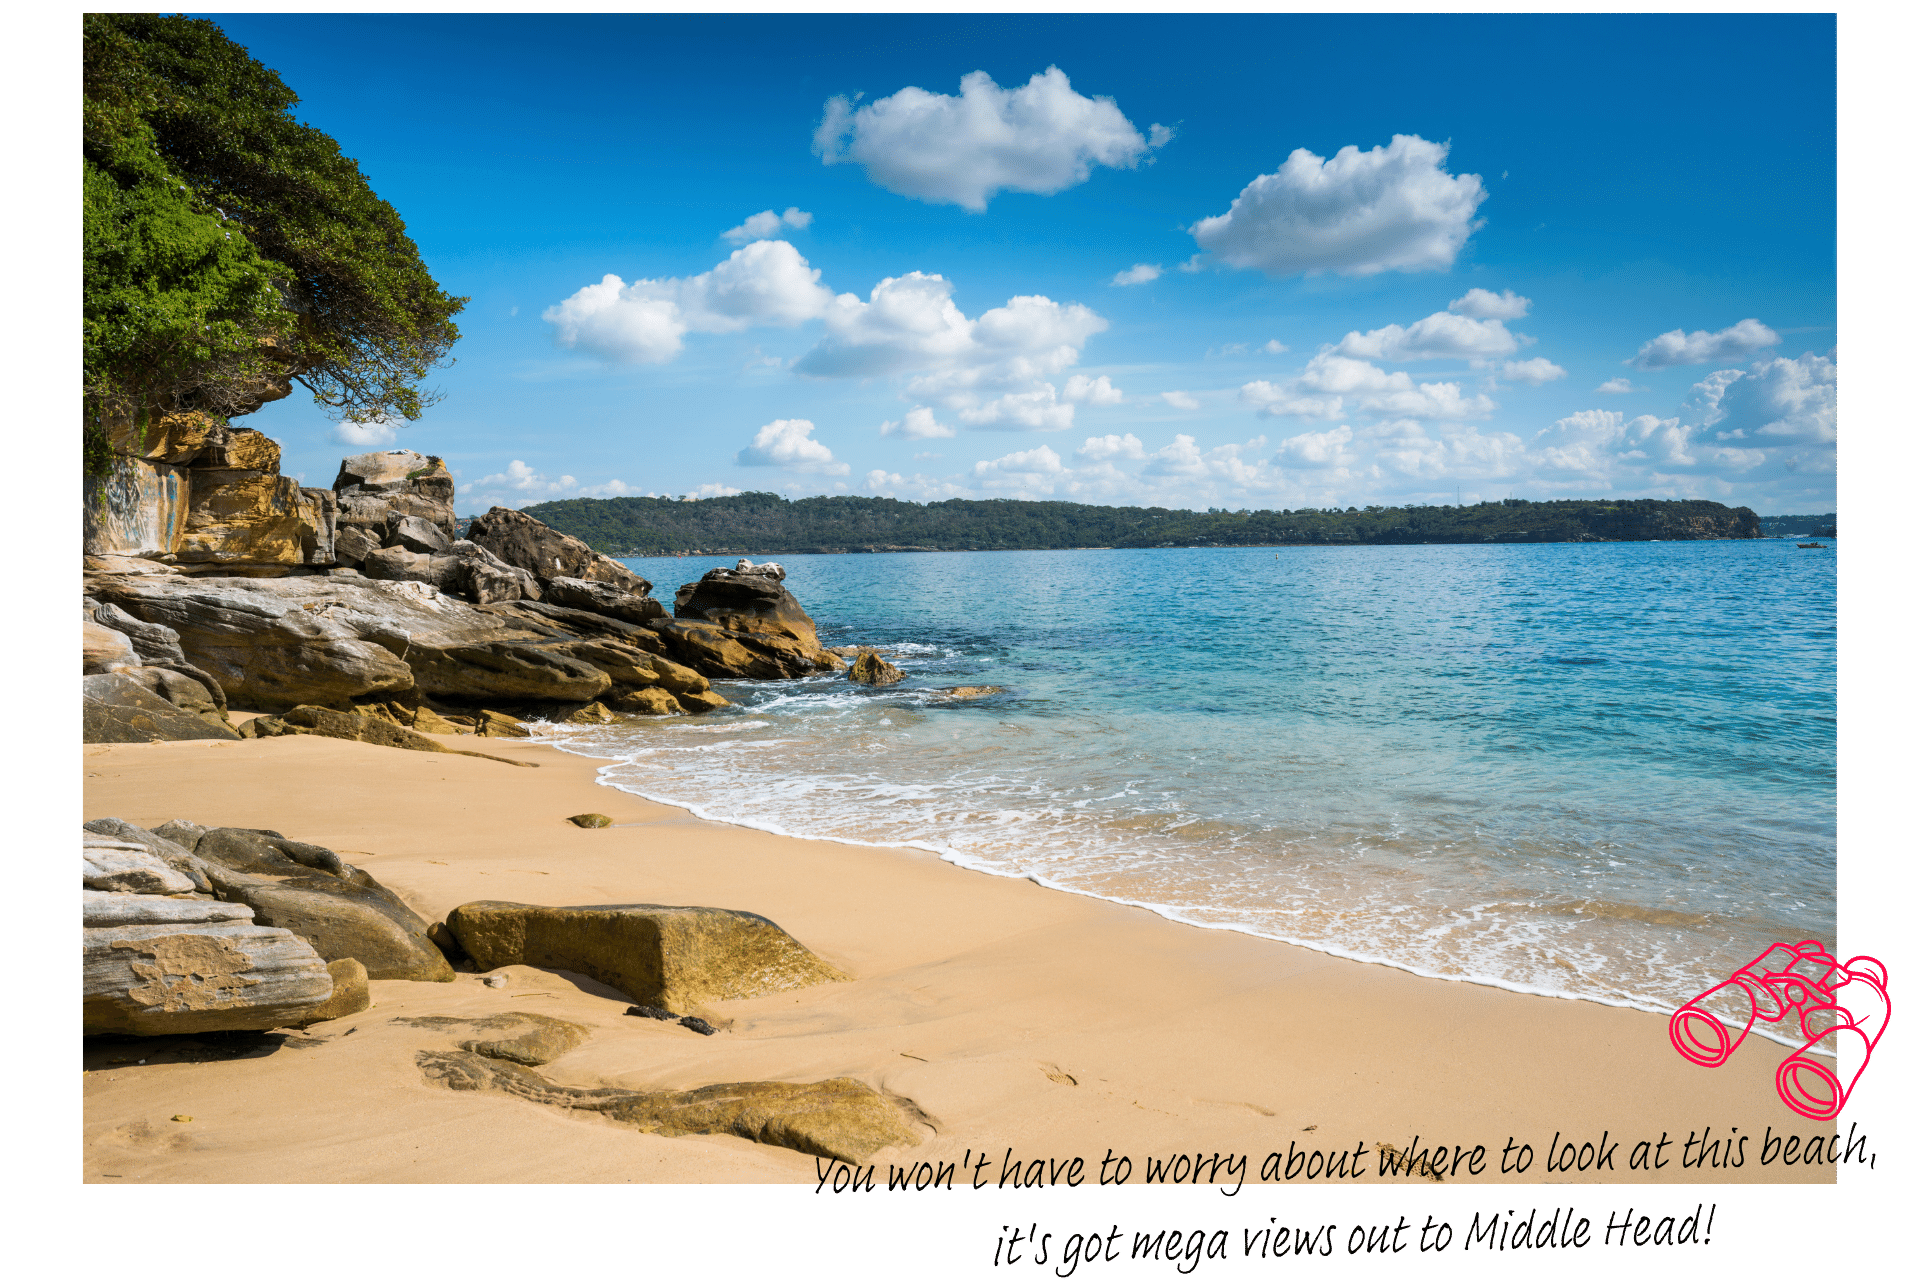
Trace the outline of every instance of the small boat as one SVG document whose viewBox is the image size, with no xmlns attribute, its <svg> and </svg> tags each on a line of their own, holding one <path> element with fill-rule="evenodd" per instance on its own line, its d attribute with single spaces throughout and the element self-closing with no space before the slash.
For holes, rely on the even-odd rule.
<svg viewBox="0 0 1920 1280">
<path fill-rule="evenodd" d="M 1803 549 L 1828 549 L 1826 544 L 1815 542 L 1804 542 L 1796 543 L 1797 547 Z"/>
</svg>

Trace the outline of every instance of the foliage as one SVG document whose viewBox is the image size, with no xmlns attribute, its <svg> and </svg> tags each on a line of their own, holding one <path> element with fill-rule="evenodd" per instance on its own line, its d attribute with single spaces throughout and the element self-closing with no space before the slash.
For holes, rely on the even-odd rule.
<svg viewBox="0 0 1920 1280">
<path fill-rule="evenodd" d="M 93 14 L 84 18 L 84 367 L 92 420 L 186 409 L 242 414 L 281 394 L 290 375 L 334 416 L 355 421 L 416 418 L 427 402 L 418 386 L 459 337 L 451 319 L 466 302 L 438 289 L 398 216 L 328 136 L 293 119 L 297 96 L 209 21 L 147 14 Z"/>
<path fill-rule="evenodd" d="M 819 497 L 789 502 L 769 492 L 687 502 L 664 498 L 572 499 L 528 506 L 525 512 L 610 554 L 692 551 L 749 554 L 886 550 L 973 550 L 1120 547 L 1604 541 L 1760 536 L 1758 518 L 1749 510 L 1700 500 L 1552 501 L 1509 500 L 1472 505 L 1330 510 L 1209 512 L 1011 500 L 952 500 L 923 505 L 883 498 Z"/>
</svg>

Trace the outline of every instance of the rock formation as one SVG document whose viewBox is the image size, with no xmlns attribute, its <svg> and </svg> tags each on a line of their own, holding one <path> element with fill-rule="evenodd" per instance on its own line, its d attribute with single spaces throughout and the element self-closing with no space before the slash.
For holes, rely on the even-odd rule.
<svg viewBox="0 0 1920 1280">
<path fill-rule="evenodd" d="M 894 684 L 904 679 L 904 671 L 880 657 L 878 653 L 869 649 L 861 652 L 849 671 L 849 677 L 851 681 L 872 686 L 884 686 Z"/>
</svg>

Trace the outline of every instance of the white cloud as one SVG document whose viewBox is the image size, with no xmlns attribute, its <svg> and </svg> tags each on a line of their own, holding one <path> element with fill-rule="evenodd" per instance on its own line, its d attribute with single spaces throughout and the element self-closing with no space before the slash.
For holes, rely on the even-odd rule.
<svg viewBox="0 0 1920 1280">
<path fill-rule="evenodd" d="M 1146 456 L 1142 442 L 1130 432 L 1124 435 L 1112 434 L 1099 437 L 1089 437 L 1081 448 L 1076 451 L 1076 456 L 1091 462 L 1101 462 L 1116 458 L 1139 460 Z"/>
<path fill-rule="evenodd" d="M 1116 274 L 1109 283 L 1115 286 L 1128 286 L 1150 282 L 1159 278 L 1164 273 L 1161 265 L 1141 263 Z"/>
<path fill-rule="evenodd" d="M 1389 146 L 1365 152 L 1348 145 L 1328 161 L 1303 148 L 1295 150 L 1275 173 L 1257 177 L 1237 196 L 1228 212 L 1196 223 L 1189 229 L 1201 248 L 1232 267 L 1258 269 L 1273 277 L 1328 272 L 1363 276 L 1386 272 L 1448 269 L 1478 224 L 1473 215 L 1486 194 L 1478 175 L 1451 176 L 1444 168 L 1448 147 L 1413 136 L 1396 135 Z"/>
<path fill-rule="evenodd" d="M 1645 342 L 1631 363 L 1636 367 L 1651 370 L 1687 364 L 1698 364 L 1738 358 L 1779 343 L 1779 335 L 1756 319 L 1749 318 L 1716 333 L 1698 331 L 1688 334 L 1677 328 Z"/>
<path fill-rule="evenodd" d="M 759 240 L 742 247 L 710 271 L 692 277 L 634 281 L 630 286 L 612 273 L 543 312 L 559 344 L 618 363 L 663 363 L 679 355 L 686 332 L 727 333 L 755 326 L 791 327 L 820 316 L 832 301 L 832 292 L 818 283 L 820 274 L 786 241 Z"/>
<path fill-rule="evenodd" d="M 1638 390 L 1626 376 L 1620 376 L 1607 380 L 1594 389 L 1597 394 L 1625 394 Z"/>
<path fill-rule="evenodd" d="M 1275 462 L 1283 466 L 1308 469 L 1318 469 L 1337 466 L 1350 467 L 1358 461 L 1358 456 L 1346 448 L 1355 437 L 1351 426 L 1343 425 L 1324 432 L 1306 433 L 1283 439 L 1276 452 Z"/>
<path fill-rule="evenodd" d="M 737 244 L 760 239 L 769 239 L 780 233 L 783 225 L 797 229 L 804 229 L 811 224 L 814 215 L 794 207 L 790 207 L 779 215 L 769 208 L 746 218 L 741 225 L 722 232 L 722 237 Z"/>
<path fill-rule="evenodd" d="M 1753 439 L 1763 442 L 1829 445 L 1837 439 L 1837 367 L 1832 357 L 1808 353 L 1797 359 L 1778 358 L 1756 362 L 1749 371 L 1720 371 L 1694 387 L 1693 402 L 1703 410 L 1702 426 L 1716 428 L 1716 439 Z"/>
<path fill-rule="evenodd" d="M 1585 410 L 1559 420 L 1536 434 L 1535 470 L 1540 472 L 1600 481 L 1608 480 L 1626 464 L 1651 464 L 1663 467 L 1692 467 L 1697 461 L 1688 451 L 1690 429 L 1682 426 L 1677 419 L 1660 419 L 1653 415 L 1641 415 L 1629 420 L 1617 411 Z"/>
<path fill-rule="evenodd" d="M 995 460 L 975 462 L 971 471 L 975 482 L 990 488 L 1036 489 L 1051 492 L 1051 479 L 1061 476 L 1066 470 L 1059 456 L 1046 446 L 1042 445 L 1033 449 L 1011 453 Z"/>
<path fill-rule="evenodd" d="M 1048 383 L 1032 391 L 1009 393 L 985 403 L 964 407 L 959 410 L 960 419 L 974 430 L 1026 430 L 1046 432 L 1065 430 L 1072 428 L 1075 410 L 1073 405 L 1058 403 L 1054 386 Z"/>
<path fill-rule="evenodd" d="M 681 496 L 700 499 L 740 495 L 744 490 L 716 482 L 701 485 Z"/>
<path fill-rule="evenodd" d="M 923 406 L 918 406 L 908 411 L 902 420 L 883 422 L 880 428 L 881 437 L 896 436 L 904 439 L 915 440 L 952 437 L 957 434 L 954 428 L 936 421 L 933 411 Z"/>
<path fill-rule="evenodd" d="M 1507 331 L 1500 319 L 1479 320 L 1450 312 L 1439 312 L 1428 316 L 1405 328 L 1395 323 L 1366 333 L 1349 332 L 1334 349 L 1341 356 L 1398 362 L 1452 358 L 1492 358 L 1510 355 L 1519 350 L 1524 339 Z"/>
<path fill-rule="evenodd" d="M 810 437 L 815 425 L 806 419 L 774 420 L 760 428 L 749 445 L 735 455 L 737 465 L 778 467 L 791 471 L 844 476 L 850 470 L 847 464 L 835 461 L 829 447 Z"/>
<path fill-rule="evenodd" d="M 1185 391 L 1177 390 L 1160 393 L 1159 398 L 1173 408 L 1191 411 L 1200 408 L 1199 402 Z"/>
<path fill-rule="evenodd" d="M 397 436 L 397 424 L 384 419 L 363 423 L 342 420 L 334 425 L 333 434 L 336 441 L 349 447 L 369 451 L 393 443 Z"/>
<path fill-rule="evenodd" d="M 1289 347 L 1281 343 L 1276 338 L 1265 343 L 1260 349 L 1269 354 L 1282 354 L 1288 351 Z"/>
<path fill-rule="evenodd" d="M 1509 381 L 1538 385 L 1566 377 L 1567 370 L 1544 357 L 1536 357 L 1522 362 L 1506 361 L 1500 366 L 1500 376 Z"/>
<path fill-rule="evenodd" d="M 1109 406 L 1122 403 L 1124 399 L 1123 393 L 1112 386 L 1109 377 L 1105 375 L 1093 379 L 1081 374 L 1074 374 L 1067 379 L 1061 393 L 1063 399 L 1098 406 Z"/>
<path fill-rule="evenodd" d="M 1517 319 L 1527 315 L 1532 300 L 1515 294 L 1510 288 L 1497 295 L 1482 288 L 1474 287 L 1460 298 L 1449 303 L 1448 310 L 1457 314 L 1479 319 L 1506 320 Z"/>
<path fill-rule="evenodd" d="M 1406 372 L 1387 372 L 1367 362 L 1324 351 L 1312 359 L 1299 377 L 1278 385 L 1262 379 L 1242 386 L 1240 398 L 1266 416 L 1300 416 L 1336 419 L 1352 411 L 1378 416 L 1426 419 L 1458 419 L 1487 416 L 1499 406 L 1483 394 L 1464 396 L 1457 382 L 1415 383 Z"/>
<path fill-rule="evenodd" d="M 556 480 L 551 480 L 521 460 L 511 460 L 504 472 L 483 477 L 472 485 L 473 490 L 510 490 L 523 496 L 523 501 L 542 500 L 578 488 L 579 481 L 571 475 L 562 475 Z"/>
<path fill-rule="evenodd" d="M 908 87 L 856 109 L 846 97 L 830 98 L 814 137 L 814 150 L 825 164 L 852 163 L 864 166 L 870 180 L 888 190 L 933 204 L 950 203 L 979 213 L 1000 189 L 1049 195 L 1087 180 L 1095 164 L 1127 169 L 1173 136 L 1158 125 L 1144 139 L 1110 98 L 1084 96 L 1072 90 L 1067 76 L 1054 66 L 1017 89 L 1003 89 L 983 70 L 963 76 L 958 97 Z"/>
</svg>

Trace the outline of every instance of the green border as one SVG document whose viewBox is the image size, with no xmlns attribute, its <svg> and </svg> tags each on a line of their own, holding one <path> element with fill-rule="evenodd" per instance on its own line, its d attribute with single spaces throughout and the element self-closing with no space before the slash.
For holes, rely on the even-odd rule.
<svg viewBox="0 0 1920 1280">
<path fill-rule="evenodd" d="M 1425 1274 L 1518 1268 L 1587 1275 L 1620 1269 L 1866 1267 L 1908 1254 L 1894 1245 L 1912 1210 L 1906 1149 L 1913 1107 L 1896 1090 L 1911 1056 L 1893 1031 L 1846 1113 L 1890 1163 L 1886 1170 L 1842 1173 L 1838 1188 L 1434 1188 L 1361 1192 L 1311 1188 L 1222 1200 L 1203 1190 L 1084 1190 L 1075 1194 L 814 1197 L 807 1188 L 363 1188 L 149 1188 L 159 1202 L 106 1214 L 111 1189 L 80 1186 L 72 1060 L 46 1050 L 66 1037 L 16 1033 L 74 1023 L 67 968 L 45 960 L 71 944 L 68 925 L 36 910 L 18 910 L 9 936 L 15 1000 L 31 1006 L 31 1024 L 13 1010 L 12 1164 L 17 1241 L 28 1274 L 69 1274 L 119 1262 L 155 1274 L 259 1266 L 284 1274 L 484 1267 L 684 1274 L 994 1274 L 993 1241 L 1013 1213 L 1076 1231 L 1100 1222 L 1234 1226 L 1276 1214 L 1346 1223 L 1560 1203 L 1686 1214 L 1700 1198 L 1719 1203 L 1710 1249 L 1585 1249 L 1571 1253 L 1401 1255 Z M 1897 539 L 1916 457 L 1910 395 L 1894 384 L 1910 362 L 1914 274 L 1908 241 L 1917 201 L 1911 157 L 1913 6 L 1746 3 L 1559 5 L 1556 12 L 1839 12 L 1840 305 L 1847 320 L 1847 449 L 1840 477 L 1848 530 L 1841 657 L 1841 946 L 1877 955 L 1897 975 L 1908 974 L 1911 828 L 1902 802 L 1912 771 L 1912 564 Z M 12 159 L 13 304 L 7 315 L 15 483 L 6 510 L 15 600 L 56 602 L 71 585 L 71 567 L 35 553 L 71 538 L 71 388 L 77 367 L 73 273 L 80 233 L 66 198 L 22 199 L 74 179 L 73 38 L 81 6 L 51 6 L 12 17 L 6 91 Z M 47 798 L 79 798 L 75 720 L 61 673 L 71 661 L 71 633 L 31 627 L 18 611 L 12 629 L 12 753 L 21 780 L 11 810 L 30 889 L 72 891 L 41 854 L 72 829 Z M 573 12 L 1166 12 L 1166 4 L 573 4 Z M 1205 12 L 1458 12 L 1445 4 L 1205 4 Z M 327 12 L 525 12 L 518 5 L 340 4 Z M 233 4 L 222 12 L 318 12 L 287 4 Z M 1337 1252 L 1310 1267 L 1393 1265 Z M 1475 4 L 1473 12 L 1543 12 L 1541 4 Z M 1711 139 L 1702 138 L 1702 171 L 1712 171 Z M 1261 1265 L 1232 1259 L 1197 1272 Z M 1130 1275 L 1172 1268 L 1124 1263 Z"/>
</svg>

